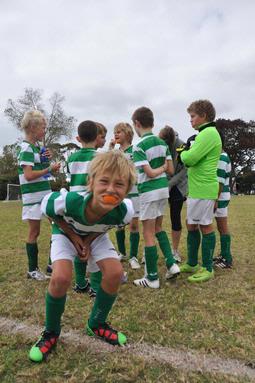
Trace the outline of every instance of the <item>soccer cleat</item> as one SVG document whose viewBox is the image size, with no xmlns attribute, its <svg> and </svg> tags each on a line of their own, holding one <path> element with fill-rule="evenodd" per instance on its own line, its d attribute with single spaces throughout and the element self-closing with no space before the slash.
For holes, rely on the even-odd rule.
<svg viewBox="0 0 255 383">
<path fill-rule="evenodd" d="M 188 276 L 188 281 L 192 283 L 206 282 L 214 277 L 214 271 L 212 270 L 211 272 L 206 269 L 205 267 L 201 267 L 196 273 L 189 277 Z"/>
<path fill-rule="evenodd" d="M 58 336 L 53 332 L 49 332 L 51 331 L 44 330 L 40 338 L 35 345 L 33 345 L 29 353 L 29 357 L 32 361 L 40 363 L 41 362 L 46 359 L 49 353 L 56 347 L 56 342 L 57 344 Z"/>
<path fill-rule="evenodd" d="M 88 280 L 86 280 L 86 283 L 85 287 L 80 288 L 78 284 L 77 283 L 73 289 L 76 293 L 83 294 L 88 294 L 90 298 L 95 298 L 96 296 L 96 292 L 93 288 L 92 289 Z"/>
<path fill-rule="evenodd" d="M 87 323 L 86 330 L 87 335 L 97 337 L 102 340 L 113 345 L 117 345 L 122 346 L 127 342 L 127 338 L 124 334 L 113 329 L 109 324 L 105 323 L 103 324 L 99 324 L 98 327 L 94 328 L 90 328 L 88 324 Z"/>
<path fill-rule="evenodd" d="M 125 271 L 123 271 L 123 273 L 121 277 L 121 284 L 126 284 L 128 281 L 128 273 Z"/>
<path fill-rule="evenodd" d="M 140 265 L 137 258 L 136 257 L 132 257 L 131 259 L 130 257 L 129 264 L 131 267 L 131 268 L 135 270 L 140 268 Z"/>
<path fill-rule="evenodd" d="M 200 265 L 198 264 L 194 266 L 191 266 L 187 263 L 185 263 L 180 266 L 180 272 L 183 273 L 193 273 L 197 272 L 200 268 Z"/>
<path fill-rule="evenodd" d="M 167 271 L 165 275 L 165 278 L 168 279 L 172 279 L 177 277 L 180 273 L 180 269 L 178 265 L 177 264 L 173 264 Z"/>
<path fill-rule="evenodd" d="M 50 276 L 45 275 L 45 274 L 38 269 L 35 270 L 30 272 L 28 270 L 27 274 L 27 278 L 30 279 L 36 280 L 39 281 L 44 281 L 50 279 Z"/>
<path fill-rule="evenodd" d="M 124 261 L 128 259 L 128 255 L 120 253 L 118 253 L 119 257 L 120 262 L 121 261 Z"/>
<path fill-rule="evenodd" d="M 144 278 L 134 280 L 133 283 L 134 285 L 146 288 L 148 287 L 154 289 L 158 289 L 160 287 L 159 280 L 160 279 L 152 280 L 152 281 L 147 278 L 148 277 L 142 277 Z"/>
<path fill-rule="evenodd" d="M 51 275 L 53 270 L 52 267 L 53 266 L 48 264 L 46 269 L 46 273 Z"/>
<path fill-rule="evenodd" d="M 223 269 L 232 268 L 232 262 L 227 262 L 226 258 L 220 257 L 214 262 L 214 267 Z"/>
<path fill-rule="evenodd" d="M 173 258 L 177 261 L 175 262 L 181 263 L 181 257 L 179 252 L 177 251 L 179 250 L 174 250 L 173 253 Z"/>
</svg>

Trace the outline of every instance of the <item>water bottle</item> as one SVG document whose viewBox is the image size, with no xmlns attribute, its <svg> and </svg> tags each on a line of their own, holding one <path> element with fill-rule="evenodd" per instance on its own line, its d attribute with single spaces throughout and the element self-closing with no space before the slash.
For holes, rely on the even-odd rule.
<svg viewBox="0 0 255 383">
<path fill-rule="evenodd" d="M 51 165 L 50 164 L 48 157 L 46 155 L 46 148 L 44 147 L 42 147 L 40 151 L 40 159 L 43 169 L 47 168 Z M 49 171 L 47 174 L 43 175 L 43 178 L 48 179 L 51 175 Z"/>
</svg>

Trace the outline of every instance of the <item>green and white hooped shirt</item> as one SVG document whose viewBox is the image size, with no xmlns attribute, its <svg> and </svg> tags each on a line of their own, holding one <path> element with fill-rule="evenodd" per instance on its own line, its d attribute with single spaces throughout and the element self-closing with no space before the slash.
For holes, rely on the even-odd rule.
<svg viewBox="0 0 255 383">
<path fill-rule="evenodd" d="M 97 151 L 93 148 L 83 148 L 70 155 L 67 161 L 68 172 L 71 176 L 70 185 L 70 191 L 85 192 L 88 178 L 89 166 Z"/>
<path fill-rule="evenodd" d="M 222 151 L 218 165 L 217 173 L 219 184 L 223 184 L 223 188 L 218 200 L 218 208 L 224 208 L 228 206 L 230 199 L 230 194 L 229 181 L 231 170 L 231 162 L 229 157 L 227 153 Z"/>
<path fill-rule="evenodd" d="M 138 189 L 140 200 L 140 202 L 144 203 L 156 201 L 167 198 L 169 197 L 168 184 L 167 176 L 165 172 L 154 178 L 151 178 L 147 176 L 143 169 L 143 165 L 150 165 L 154 169 L 164 165 L 165 160 L 171 160 L 172 158 L 169 149 L 163 140 L 156 136 L 151 133 L 146 133 L 141 139 L 138 144 L 133 147 L 133 156 L 135 165 L 138 169 Z"/>
<path fill-rule="evenodd" d="M 133 157 L 133 147 L 131 144 L 126 150 L 125 148 L 124 153 L 127 159 L 133 162 L 134 162 Z M 131 199 L 139 196 L 137 182 L 132 188 L 127 197 Z M 137 173 L 137 178 L 138 176 L 138 171 Z"/>
<path fill-rule="evenodd" d="M 27 181 L 24 175 L 23 165 L 32 166 L 32 170 L 43 170 L 44 168 L 41 162 L 40 157 L 40 147 L 34 145 L 26 141 L 22 141 L 20 148 L 20 151 L 18 157 L 18 168 L 19 180 L 21 189 L 23 206 L 32 205 L 37 204 L 41 202 L 45 195 L 51 192 L 50 182 L 42 176 L 35 179 L 31 181 Z"/>
<path fill-rule="evenodd" d="M 81 195 L 77 192 L 68 192 L 64 188 L 59 192 L 53 192 L 47 195 L 43 200 L 41 206 L 42 213 L 52 219 L 62 218 L 66 221 L 71 229 L 76 233 L 80 235 L 85 236 L 91 233 L 104 233 L 116 226 L 128 224 L 132 219 L 134 212 L 132 203 L 130 199 L 124 199 L 119 206 L 118 206 L 101 218 L 98 222 L 91 224 L 87 222 L 85 215 L 85 210 L 89 200 L 92 198 L 92 193 L 87 192 Z M 55 222 L 52 226 L 52 234 L 64 234 L 63 232 Z"/>
</svg>

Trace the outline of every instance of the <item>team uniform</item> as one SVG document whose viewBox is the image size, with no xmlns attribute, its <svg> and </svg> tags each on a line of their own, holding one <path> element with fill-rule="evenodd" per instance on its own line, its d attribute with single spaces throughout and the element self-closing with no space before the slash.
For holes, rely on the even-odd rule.
<svg viewBox="0 0 255 383">
<path fill-rule="evenodd" d="M 214 121 L 199 126 L 199 133 L 196 137 L 194 143 L 189 150 L 184 150 L 181 154 L 181 160 L 188 169 L 188 188 L 187 211 L 187 223 L 197 225 L 208 225 L 212 223 L 214 215 L 214 207 L 218 194 L 219 186 L 217 176 L 217 167 L 220 156 L 222 146 L 220 136 L 216 129 Z M 181 267 L 181 272 L 204 272 L 205 278 L 212 274 L 212 257 L 215 247 L 215 233 L 203 234 L 202 239 L 202 260 L 203 262 L 201 270 L 199 270 L 198 259 L 198 251 L 201 239 L 199 229 L 192 231 L 188 231 L 187 243 L 188 251 L 188 262 Z M 197 275 L 195 274 L 187 279 L 191 282 L 196 282 Z M 201 282 L 201 275 L 198 276 Z"/>
<path fill-rule="evenodd" d="M 96 153 L 96 149 L 92 148 L 81 148 L 80 150 L 70 155 L 67 161 L 68 174 L 70 172 L 70 191 L 81 192 L 85 192 L 86 190 L 87 181 L 88 177 L 89 165 Z"/>
<path fill-rule="evenodd" d="M 227 153 L 223 152 L 222 151 L 218 165 L 217 174 L 219 183 L 223 186 L 222 190 L 218 199 L 218 206 L 216 210 L 215 215 L 216 219 L 219 218 L 223 218 L 227 219 L 228 213 L 228 207 L 230 200 L 230 194 L 229 181 L 231 170 L 231 164 L 230 159 Z M 231 268 L 233 263 L 231 251 L 231 236 L 228 232 L 227 234 L 220 234 L 220 241 L 221 249 L 220 256 L 214 258 L 214 266 L 221 268 Z"/>
<path fill-rule="evenodd" d="M 73 231 L 81 236 L 85 236 L 91 233 L 103 233 L 93 241 L 91 245 L 91 255 L 88 261 L 88 269 L 92 272 L 98 271 L 98 267 L 96 263 L 102 259 L 111 258 L 119 259 L 118 254 L 108 236 L 107 231 L 119 225 L 125 225 L 129 223 L 133 215 L 133 209 L 131 201 L 126 199 L 117 207 L 105 215 L 99 222 L 92 224 L 87 223 L 84 213 L 87 205 L 93 194 L 86 192 L 83 196 L 76 192 L 68 192 L 62 188 L 61 192 L 53 192 L 46 196 L 42 202 L 41 207 L 43 213 L 51 219 L 62 217 L 68 224 Z M 74 257 L 78 255 L 74 246 L 67 236 L 63 232 L 55 222 L 52 227 L 52 241 L 51 254 L 52 262 L 62 259 L 74 261 Z"/>
<path fill-rule="evenodd" d="M 218 199 L 218 207 L 215 213 L 215 217 L 227 217 L 228 213 L 228 206 L 230 199 L 230 194 L 229 181 L 231 170 L 231 164 L 230 159 L 227 153 L 223 152 L 222 152 L 220 156 L 220 159 L 218 165 L 217 174 L 219 183 L 223 185 L 223 188 L 221 193 Z"/>
<path fill-rule="evenodd" d="M 40 205 L 42 200 L 51 190 L 50 183 L 47 176 L 42 176 L 30 181 L 25 178 L 23 166 L 31 166 L 33 171 L 43 170 L 45 166 L 41 163 L 40 152 L 41 148 L 24 140 L 21 144 L 18 156 L 18 171 L 22 197 L 22 202 L 23 206 L 22 211 L 22 220 L 34 220 L 39 221 L 42 219 L 42 215 Z M 26 251 L 28 259 L 28 270 L 27 277 L 33 279 L 42 281 L 48 278 L 48 277 L 38 269 L 38 251 L 39 253 L 37 242 L 34 243 L 26 243 Z"/>
<path fill-rule="evenodd" d="M 86 191 L 88 178 L 89 167 L 90 163 L 96 154 L 96 148 L 81 148 L 81 149 L 70 155 L 67 161 L 67 170 L 70 175 L 70 179 L 69 190 L 73 192 L 85 193 Z M 96 293 L 95 288 L 90 288 L 90 284 L 86 276 L 87 266 L 87 262 L 82 262 L 78 256 L 74 259 L 75 279 L 75 284 L 74 291 L 78 293 L 88 293 L 91 298 L 95 297 Z M 96 270 L 99 271 L 99 269 Z"/>
<path fill-rule="evenodd" d="M 143 170 L 143 165 L 150 165 L 151 168 L 155 169 L 164 165 L 166 160 L 172 159 L 169 149 L 165 142 L 151 132 L 143 135 L 139 142 L 133 149 L 134 164 L 138 170 L 138 187 L 140 206 L 140 213 L 139 217 L 141 221 L 158 218 L 164 215 L 165 208 L 167 204 L 169 194 L 168 185 L 168 180 L 165 172 L 154 178 L 150 178 Z M 159 279 L 157 269 L 157 260 L 158 258 L 156 246 L 149 246 L 144 248 L 145 262 L 145 277 L 134 281 L 135 285 L 139 286 L 157 288 L 159 287 Z M 166 262 L 167 270 L 166 279 L 176 276 L 179 272 L 179 268 L 175 270 L 175 262 L 167 235 L 165 231 L 161 231 L 155 234 Z"/>
<path fill-rule="evenodd" d="M 168 187 L 168 181 L 165 172 L 155 178 L 151 178 L 147 176 L 143 169 L 143 165 L 149 165 L 154 169 L 164 165 L 166 159 L 171 160 L 172 158 L 169 150 L 165 142 L 151 133 L 146 133 L 141 139 L 137 145 L 133 149 L 134 164 L 138 170 L 138 189 L 140 201 L 140 220 L 154 219 L 164 214 L 164 212 L 168 199 L 169 194 Z"/>
<path fill-rule="evenodd" d="M 133 206 L 134 210 L 134 214 L 133 218 L 139 217 L 140 208 L 139 201 L 139 195 L 138 191 L 137 182 L 132 188 L 128 195 L 127 194 L 127 198 L 131 199 Z M 125 156 L 131 161 L 133 161 L 133 146 L 131 145 L 125 150 L 124 151 Z"/>
<path fill-rule="evenodd" d="M 32 144 L 24 140 L 21 144 L 20 151 L 18 157 L 18 168 L 19 180 L 21 189 L 23 209 L 22 210 L 22 219 L 25 220 L 30 219 L 35 220 L 39 220 L 43 217 L 40 209 L 40 205 L 42 200 L 51 190 L 50 184 L 48 179 L 42 176 L 35 179 L 31 181 L 27 181 L 24 174 L 23 166 L 31 166 L 33 170 L 43 170 L 44 168 L 40 158 L 40 147 Z"/>
</svg>

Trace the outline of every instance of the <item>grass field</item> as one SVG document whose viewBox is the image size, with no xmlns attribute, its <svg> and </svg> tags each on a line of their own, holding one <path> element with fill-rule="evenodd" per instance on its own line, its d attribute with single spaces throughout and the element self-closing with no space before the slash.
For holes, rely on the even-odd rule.
<svg viewBox="0 0 255 383">
<path fill-rule="evenodd" d="M 129 283 L 122 286 L 118 300 L 109 318 L 113 325 L 124 331 L 132 344 L 140 342 L 159 345 L 179 350 L 196 350 L 204 354 L 236 359 L 246 362 L 255 359 L 254 311 L 255 277 L 254 237 L 255 229 L 255 196 L 240 196 L 232 198 L 229 214 L 230 227 L 232 234 L 232 251 L 234 259 L 234 270 L 216 271 L 215 279 L 200 285 L 189 284 L 183 275 L 174 282 L 164 282 L 165 269 L 163 260 L 160 256 L 161 289 L 155 291 L 140 289 L 132 285 L 132 280 L 141 275 L 142 271 L 129 271 Z M 50 356 L 47 362 L 40 365 L 34 365 L 28 359 L 27 354 L 31 345 L 31 337 L 14 334 L 0 333 L 0 382 L 70 382 L 250 382 L 248 378 L 197 371 L 190 371 L 174 368 L 168 364 L 146 361 L 140 356 L 130 353 L 112 352 L 102 353 L 60 341 L 56 352 Z M 44 318 L 44 298 L 47 287 L 47 282 L 36 282 L 26 279 L 27 261 L 24 249 L 27 231 L 26 224 L 21 222 L 21 204 L 14 203 L 0 203 L 0 288 L 0 316 L 43 328 Z M 88 297 L 75 294 L 70 289 L 63 319 L 63 331 L 76 330 L 83 336 L 84 328 L 92 304 Z M 50 235 L 48 222 L 44 220 L 39 241 L 41 270 L 46 268 Z M 185 256 L 186 231 L 184 228 L 180 251 Z M 166 215 L 165 228 L 169 234 L 169 219 Z M 114 232 L 110 233 L 114 242 Z"/>
</svg>

